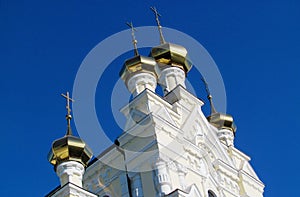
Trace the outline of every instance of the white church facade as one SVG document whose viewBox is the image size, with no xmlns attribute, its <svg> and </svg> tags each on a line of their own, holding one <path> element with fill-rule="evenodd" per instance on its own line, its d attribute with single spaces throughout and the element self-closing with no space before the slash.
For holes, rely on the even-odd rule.
<svg viewBox="0 0 300 197">
<path fill-rule="evenodd" d="M 174 197 L 263 197 L 264 185 L 249 163 L 250 157 L 243 153 L 234 146 L 234 138 L 236 129 L 232 116 L 217 112 L 214 108 L 211 95 L 208 90 L 208 97 L 211 103 L 211 113 L 207 118 L 202 111 L 203 101 L 195 96 L 186 89 L 185 82 L 186 75 L 192 67 L 192 63 L 188 59 L 188 51 L 182 46 L 166 42 L 162 34 L 157 12 L 154 8 L 161 40 L 161 44 L 152 48 L 149 56 L 143 56 L 138 53 L 134 36 L 133 41 L 135 48 L 135 57 L 126 60 L 120 74 L 127 88 L 132 93 L 133 99 L 120 110 L 127 119 L 124 131 L 116 140 L 114 144 L 91 162 L 92 153 L 86 144 L 78 137 L 73 136 L 70 126 L 71 116 L 69 103 L 71 99 L 68 94 L 64 95 L 67 100 L 68 115 L 67 113 L 68 131 L 64 137 L 53 142 L 48 158 L 53 165 L 60 180 L 60 186 L 45 196 L 54 197 L 159 197 L 163 196 Z M 157 83 L 163 88 L 163 97 L 156 93 Z"/>
</svg>

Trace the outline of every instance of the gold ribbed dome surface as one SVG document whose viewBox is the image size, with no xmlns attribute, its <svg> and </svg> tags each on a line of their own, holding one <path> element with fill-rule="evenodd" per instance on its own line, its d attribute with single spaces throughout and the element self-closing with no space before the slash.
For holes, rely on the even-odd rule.
<svg viewBox="0 0 300 197">
<path fill-rule="evenodd" d="M 188 58 L 188 53 L 186 49 L 182 46 L 176 44 L 170 43 L 164 43 L 151 49 L 151 53 L 150 55 L 158 62 L 162 64 L 161 66 L 165 65 L 167 67 L 168 65 L 181 68 L 185 71 L 185 73 L 189 72 L 192 67 L 192 63 L 189 57 Z"/>
<path fill-rule="evenodd" d="M 56 166 L 63 162 L 68 161 L 76 161 L 81 163 L 85 166 L 87 165 L 92 156 L 92 152 L 89 147 L 88 147 L 84 141 L 77 137 L 69 135 L 64 136 L 64 137 L 54 141 L 51 150 L 49 151 L 48 158 L 49 162 L 53 165 Z"/>
<path fill-rule="evenodd" d="M 156 78 L 155 67 L 156 63 L 154 59 L 153 58 L 139 55 L 136 55 L 136 56 L 125 61 L 125 62 L 120 73 L 120 77 L 125 81 L 127 81 L 133 74 L 140 73 L 144 72 L 149 73 L 155 76 Z"/>
<path fill-rule="evenodd" d="M 235 135 L 236 130 L 236 126 L 235 124 L 232 116 L 227 114 L 220 113 L 216 112 L 218 113 L 214 113 L 207 117 L 207 120 L 214 126 L 219 129 L 226 129 L 231 130 Z"/>
</svg>

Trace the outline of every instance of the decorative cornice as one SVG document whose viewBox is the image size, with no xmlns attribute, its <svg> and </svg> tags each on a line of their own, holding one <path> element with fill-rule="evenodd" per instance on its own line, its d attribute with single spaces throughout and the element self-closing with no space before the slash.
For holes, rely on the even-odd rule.
<svg viewBox="0 0 300 197">
<path fill-rule="evenodd" d="M 62 187 L 57 191 L 53 194 L 47 197 L 53 197 L 68 196 L 72 196 L 89 197 L 97 197 L 97 195 L 83 189 L 71 183 L 68 183 Z"/>
</svg>

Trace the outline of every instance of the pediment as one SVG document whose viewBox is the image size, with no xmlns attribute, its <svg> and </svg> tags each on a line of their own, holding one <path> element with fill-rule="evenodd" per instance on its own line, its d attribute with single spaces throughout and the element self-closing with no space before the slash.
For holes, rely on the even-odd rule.
<svg viewBox="0 0 300 197">
<path fill-rule="evenodd" d="M 186 194 L 186 197 L 201 197 L 201 195 L 199 191 L 199 190 L 195 184 L 194 184 L 189 188 L 189 192 L 187 196 Z"/>
<path fill-rule="evenodd" d="M 191 143 L 197 146 L 202 149 L 205 144 L 207 151 L 211 151 L 214 156 L 215 157 L 211 159 L 220 159 L 227 163 L 231 164 L 233 165 L 232 161 L 229 156 L 226 150 L 225 150 L 217 136 L 217 129 L 214 127 L 210 125 L 203 113 L 200 106 L 198 106 L 193 109 L 193 110 L 188 116 L 183 124 L 182 123 L 181 130 L 182 130 L 184 134 L 184 138 L 188 140 Z"/>
<path fill-rule="evenodd" d="M 169 123 L 175 126 L 177 126 L 175 122 L 172 118 L 170 114 L 164 106 L 162 107 L 160 107 L 157 112 L 155 112 L 156 115 Z"/>
<path fill-rule="evenodd" d="M 208 132 L 209 128 L 209 124 L 206 119 L 204 115 L 201 110 L 200 106 L 196 107 L 192 110 L 192 111 L 186 118 L 184 122 L 181 126 L 181 129 L 184 133 L 184 137 L 190 141 L 196 144 L 196 138 L 198 137 L 202 137 Z"/>
<path fill-rule="evenodd" d="M 173 192 L 165 196 L 170 197 L 202 197 L 202 196 L 199 191 L 199 190 L 195 184 L 192 185 L 183 191 L 179 189 L 174 190 Z"/>
<path fill-rule="evenodd" d="M 141 120 L 145 117 L 150 114 L 154 114 L 169 123 L 177 127 L 179 123 L 180 117 L 180 115 L 174 111 L 172 105 L 159 96 L 157 95 L 153 92 L 147 89 L 146 88 L 143 92 L 138 95 L 127 105 L 120 110 L 124 114 L 127 119 L 125 130 L 126 130 L 132 127 Z"/>
<path fill-rule="evenodd" d="M 244 171 L 251 176 L 256 179 L 259 180 L 258 176 L 257 175 L 251 166 L 249 162 L 245 162 L 245 165 L 244 163 L 242 170 L 243 168 L 243 172 Z"/>
</svg>

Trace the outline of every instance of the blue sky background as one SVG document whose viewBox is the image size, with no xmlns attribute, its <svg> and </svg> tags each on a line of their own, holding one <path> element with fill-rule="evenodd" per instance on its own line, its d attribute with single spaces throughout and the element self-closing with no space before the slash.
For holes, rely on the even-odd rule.
<svg viewBox="0 0 300 197">
<path fill-rule="evenodd" d="M 297 196 L 300 179 L 298 167 L 299 159 L 300 117 L 299 113 L 300 97 L 299 89 L 300 41 L 300 2 L 296 0 L 213 1 L 194 0 L 186 1 L 172 0 L 150 1 L 124 0 L 120 1 L 84 0 L 54 0 L 50 1 L 32 0 L 22 1 L 0 0 L 0 66 L 0 97 L 1 151 L 1 168 L 2 176 L 0 196 L 44 196 L 60 183 L 46 157 L 52 141 L 64 135 L 66 129 L 65 118 L 65 101 L 60 97 L 60 93 L 72 90 L 74 79 L 81 62 L 92 48 L 105 38 L 126 28 L 125 21 L 133 21 L 136 26 L 156 25 L 149 7 L 155 5 L 162 15 L 162 25 L 182 31 L 198 40 L 208 51 L 214 59 L 223 77 L 227 93 L 228 113 L 232 114 L 238 127 L 234 145 L 252 158 L 251 163 L 262 181 L 266 184 L 265 197 Z M 112 138 L 120 134 L 121 130 L 114 122 L 110 109 L 110 92 L 121 68 L 123 59 L 118 59 L 106 71 L 98 86 L 96 102 L 97 112 L 108 135 Z M 193 70 L 188 77 L 196 89 L 198 96 L 206 101 L 204 87 Z M 129 58 L 132 54 L 126 53 L 121 58 Z M 208 107 L 204 106 L 203 110 L 207 115 Z"/>
</svg>

